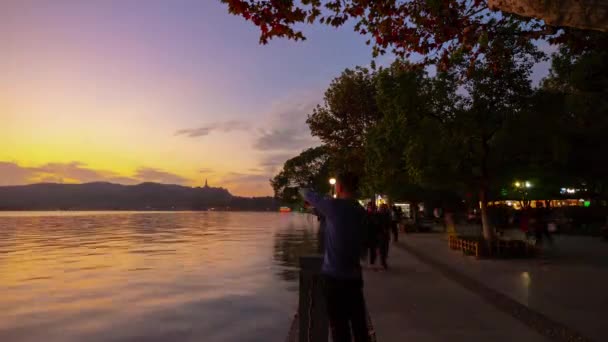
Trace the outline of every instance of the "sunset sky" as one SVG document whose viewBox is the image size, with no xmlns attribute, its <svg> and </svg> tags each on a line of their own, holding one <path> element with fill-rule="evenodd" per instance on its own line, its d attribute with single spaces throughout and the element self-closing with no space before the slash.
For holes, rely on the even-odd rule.
<svg viewBox="0 0 608 342">
<path fill-rule="evenodd" d="M 253 25 L 227 13 L 227 7 L 216 0 L 59 0 L 47 1 L 25 0 L 2 0 L 0 4 L 0 163 L 0 185 L 26 184 L 43 181 L 60 182 L 109 181 L 128 184 L 150 181 L 200 186 L 203 178 L 208 178 L 211 185 L 222 186 L 239 195 L 268 195 L 272 192 L 268 181 L 286 159 L 317 143 L 311 136 L 305 124 L 306 116 L 321 99 L 324 89 L 344 68 L 370 64 L 371 53 L 363 38 L 347 28 L 338 30 L 321 26 L 309 27 L 305 31 L 309 39 L 305 43 L 276 40 L 265 46 L 258 45 L 258 32 Z M 537 74 L 547 73 L 544 65 Z"/>
</svg>

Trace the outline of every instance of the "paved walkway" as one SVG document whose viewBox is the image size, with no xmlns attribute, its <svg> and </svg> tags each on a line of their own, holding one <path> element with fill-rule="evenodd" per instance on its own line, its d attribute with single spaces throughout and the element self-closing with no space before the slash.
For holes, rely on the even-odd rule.
<svg viewBox="0 0 608 342">
<path fill-rule="evenodd" d="M 595 341 L 608 341 L 608 333 L 605 326 L 608 315 L 608 244 L 596 238 L 558 236 L 554 249 L 548 251 L 544 259 L 520 260 L 477 260 L 471 257 L 465 257 L 460 252 L 449 250 L 442 234 L 411 234 L 402 236 L 403 246 L 411 251 L 442 265 L 469 279 L 508 297 L 520 304 Z M 410 254 L 393 253 L 393 259 L 404 258 L 408 263 L 411 258 Z"/>
<path fill-rule="evenodd" d="M 511 316 L 498 310 L 477 295 L 444 276 L 439 272 L 402 249 L 391 246 L 389 263 L 392 268 L 387 272 L 376 272 L 368 269 L 364 272 L 366 300 L 379 342 L 426 341 L 511 341 L 525 342 L 532 341 L 547 341 L 547 339 Z"/>
</svg>

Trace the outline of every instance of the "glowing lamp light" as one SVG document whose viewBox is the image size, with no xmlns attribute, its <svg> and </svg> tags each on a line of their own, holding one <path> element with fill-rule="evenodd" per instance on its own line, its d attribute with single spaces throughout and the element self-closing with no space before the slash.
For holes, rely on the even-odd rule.
<svg viewBox="0 0 608 342">
<path fill-rule="evenodd" d="M 334 178 L 330 178 L 329 180 L 329 184 L 331 185 L 335 185 L 336 183 L 336 179 Z"/>
<path fill-rule="evenodd" d="M 518 181 L 517 181 L 514 183 L 515 187 L 519 188 L 521 185 L 522 184 Z"/>
<path fill-rule="evenodd" d="M 525 184 L 526 189 L 527 188 L 531 188 L 532 186 L 532 184 L 530 182 L 526 181 Z"/>
</svg>

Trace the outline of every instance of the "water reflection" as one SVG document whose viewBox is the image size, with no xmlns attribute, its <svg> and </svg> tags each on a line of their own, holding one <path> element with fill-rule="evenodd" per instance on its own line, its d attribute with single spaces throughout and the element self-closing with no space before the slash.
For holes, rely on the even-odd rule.
<svg viewBox="0 0 608 342">
<path fill-rule="evenodd" d="M 0 213 L 0 341 L 185 341 L 189 340 L 224 341 L 254 341 L 282 339 L 296 306 L 297 264 L 299 255 L 313 253 L 316 247 L 316 222 L 306 215 L 265 213 L 199 213 L 139 213 L 17 214 Z"/>
<path fill-rule="evenodd" d="M 316 230 L 311 227 L 317 227 L 313 220 L 308 216 L 309 224 L 305 225 L 293 223 L 276 233 L 274 239 L 274 258 L 281 267 L 276 274 L 292 284 L 298 280 L 298 274 L 299 256 L 308 255 L 318 252 L 318 238 Z M 290 287 L 292 290 L 294 287 Z"/>
</svg>

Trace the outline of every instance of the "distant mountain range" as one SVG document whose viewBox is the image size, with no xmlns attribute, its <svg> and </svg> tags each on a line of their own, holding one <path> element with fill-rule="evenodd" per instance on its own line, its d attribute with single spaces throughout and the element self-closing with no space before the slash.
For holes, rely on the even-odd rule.
<svg viewBox="0 0 608 342">
<path fill-rule="evenodd" d="M 252 198 L 233 196 L 225 188 L 207 187 L 190 187 L 153 183 L 143 183 L 136 185 L 123 185 L 104 182 L 96 182 L 81 184 L 64 184 L 46 183 L 18 186 L 0 186 L 0 210 L 237 210 L 274 211 L 278 210 L 278 204 L 273 197 L 256 197 Z"/>
</svg>

